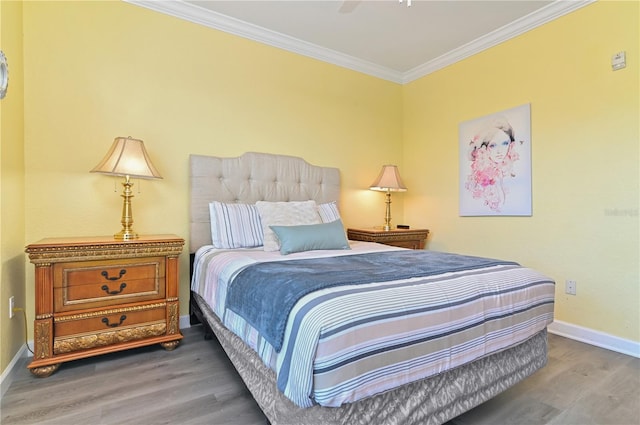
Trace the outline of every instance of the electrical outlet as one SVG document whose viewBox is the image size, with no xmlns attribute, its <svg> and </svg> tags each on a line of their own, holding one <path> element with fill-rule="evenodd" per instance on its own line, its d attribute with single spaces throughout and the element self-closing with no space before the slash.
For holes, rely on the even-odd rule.
<svg viewBox="0 0 640 425">
<path fill-rule="evenodd" d="M 576 295 L 577 289 L 577 282 L 572 280 L 566 280 L 565 283 L 565 293 L 568 294 L 572 295 Z"/>
<path fill-rule="evenodd" d="M 9 299 L 9 317 L 10 319 L 13 318 L 14 314 L 15 302 L 14 296 L 11 296 Z"/>
</svg>

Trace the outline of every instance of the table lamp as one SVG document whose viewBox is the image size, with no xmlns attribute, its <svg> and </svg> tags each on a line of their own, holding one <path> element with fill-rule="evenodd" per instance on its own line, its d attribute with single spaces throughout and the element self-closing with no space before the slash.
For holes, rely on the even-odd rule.
<svg viewBox="0 0 640 425">
<path fill-rule="evenodd" d="M 407 190 L 400 176 L 397 166 L 393 165 L 384 165 L 380 173 L 370 187 L 371 190 L 382 191 L 386 192 L 386 206 L 385 223 L 383 227 L 385 231 L 391 230 L 391 192 L 402 192 Z"/>
<path fill-rule="evenodd" d="M 140 236 L 132 229 L 133 221 L 131 204 L 131 200 L 134 196 L 132 190 L 133 182 L 130 181 L 130 177 L 149 179 L 162 179 L 159 173 L 153 165 L 145 148 L 142 140 L 134 139 L 130 137 L 116 137 L 109 151 L 100 163 L 90 171 L 104 174 L 118 176 L 124 176 L 125 180 L 122 184 L 124 188 L 122 196 L 124 199 L 121 222 L 122 226 L 122 230 L 113 237 L 118 240 L 125 240 L 136 239 Z"/>
</svg>

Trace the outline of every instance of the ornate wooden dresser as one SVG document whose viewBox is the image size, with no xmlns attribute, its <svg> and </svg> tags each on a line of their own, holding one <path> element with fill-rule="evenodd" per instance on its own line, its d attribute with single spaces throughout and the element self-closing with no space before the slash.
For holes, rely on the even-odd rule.
<svg viewBox="0 0 640 425">
<path fill-rule="evenodd" d="M 152 235 L 133 240 L 115 240 L 111 237 L 48 238 L 25 247 L 30 260 L 35 266 L 35 296 L 34 359 L 27 367 L 38 377 L 47 377 L 56 370 L 62 362 L 158 343 L 168 350 L 174 349 L 182 338 L 179 327 L 178 259 L 185 241 L 174 235 Z"/>
</svg>

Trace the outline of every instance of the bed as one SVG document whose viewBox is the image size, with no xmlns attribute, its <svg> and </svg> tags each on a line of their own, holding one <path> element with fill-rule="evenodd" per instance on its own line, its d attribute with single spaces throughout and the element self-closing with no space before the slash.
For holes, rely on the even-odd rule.
<svg viewBox="0 0 640 425">
<path fill-rule="evenodd" d="M 340 176 L 336 168 L 314 166 L 297 157 L 250 152 L 234 159 L 197 155 L 190 156 L 190 252 L 193 258 L 190 309 L 192 320 L 205 324 L 205 337 L 214 334 L 271 424 L 441 424 L 491 398 L 545 366 L 547 355 L 546 327 L 553 319 L 553 280 L 513 263 L 486 259 L 449 257 L 447 253 L 426 253 L 362 242 L 327 240 L 326 235 L 338 233 Z M 350 274 L 347 282 L 320 282 L 312 292 L 305 283 L 317 280 L 315 275 L 304 275 L 298 298 L 280 294 L 274 300 L 264 301 L 272 291 L 279 291 L 282 285 L 268 286 L 277 274 L 292 279 L 300 266 L 305 274 L 333 268 L 338 263 L 356 273 L 366 267 L 367 272 L 356 278 Z M 393 321 L 400 316 L 389 312 L 403 310 L 402 330 L 389 349 L 392 331 L 383 336 L 371 333 L 388 327 L 385 321 L 368 323 L 370 311 L 353 307 L 376 304 L 366 300 L 387 299 L 393 294 L 394 303 L 385 301 L 384 312 L 375 315 Z M 390 277 L 385 258 L 391 258 L 411 270 L 414 263 L 421 263 L 426 254 L 455 268 Z M 248 234 L 238 247 L 238 237 L 227 238 L 240 225 L 223 221 L 237 213 L 245 221 L 242 227 L 265 238 L 254 243 Z M 460 315 L 434 307 L 424 308 L 420 297 L 441 298 L 441 303 L 459 306 Z M 290 313 L 277 320 L 258 310 L 248 299 Z M 266 223 L 256 223 L 256 207 L 260 219 L 272 218 L 275 234 L 261 235 Z M 282 205 L 296 209 L 294 227 L 280 215 Z M 481 283 L 494 294 L 490 297 L 466 293 Z M 308 217 L 311 202 L 321 219 L 307 223 Z M 360 281 L 375 268 L 376 282 Z M 482 306 L 480 312 L 470 312 L 469 299 Z M 499 297 L 510 299 L 513 305 L 500 306 Z M 441 291 L 428 296 L 419 291 L 437 288 Z M 349 265 L 354 258 L 362 262 L 357 266 Z M 341 271 L 324 275 L 346 276 Z M 492 324 L 505 321 L 503 329 Z M 332 323 L 317 323 L 330 317 Z M 349 320 L 340 316 L 348 310 Z M 459 268 L 458 261 L 464 261 L 465 268 Z M 483 328 L 484 335 L 473 334 Z M 340 293 L 335 302 L 333 291 Z M 457 292 L 464 302 L 456 301 Z M 310 311 L 317 315 L 308 320 Z"/>
</svg>

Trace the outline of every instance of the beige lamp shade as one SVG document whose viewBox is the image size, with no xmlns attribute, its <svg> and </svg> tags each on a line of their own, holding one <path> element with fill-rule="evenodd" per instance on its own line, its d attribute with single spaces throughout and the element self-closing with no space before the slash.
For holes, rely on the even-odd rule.
<svg viewBox="0 0 640 425">
<path fill-rule="evenodd" d="M 99 164 L 90 171 L 93 172 L 122 176 L 126 176 L 138 178 L 156 178 L 161 179 L 162 177 L 152 163 L 148 154 L 145 148 L 142 140 L 134 139 L 130 137 L 116 137 L 109 151 Z"/>
<path fill-rule="evenodd" d="M 402 180 L 399 173 L 397 166 L 393 165 L 384 165 L 380 173 L 373 183 L 371 184 L 370 189 L 380 191 L 406 191 L 407 189 Z"/>
</svg>

